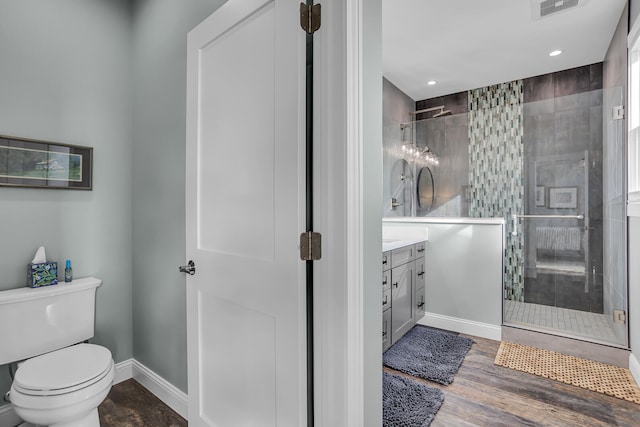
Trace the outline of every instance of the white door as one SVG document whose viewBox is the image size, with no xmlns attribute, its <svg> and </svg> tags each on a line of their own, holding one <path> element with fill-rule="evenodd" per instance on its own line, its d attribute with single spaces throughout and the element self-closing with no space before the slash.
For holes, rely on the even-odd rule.
<svg viewBox="0 0 640 427">
<path fill-rule="evenodd" d="M 244 426 L 302 426 L 306 421 L 305 287 L 304 265 L 298 254 L 299 235 L 304 229 L 304 109 L 305 59 L 304 31 L 299 27 L 298 2 L 275 0 L 231 0 L 189 33 L 187 67 L 186 234 L 187 258 L 195 262 L 196 274 L 187 278 L 187 305 L 189 422 L 191 426 L 239 427 Z"/>
</svg>

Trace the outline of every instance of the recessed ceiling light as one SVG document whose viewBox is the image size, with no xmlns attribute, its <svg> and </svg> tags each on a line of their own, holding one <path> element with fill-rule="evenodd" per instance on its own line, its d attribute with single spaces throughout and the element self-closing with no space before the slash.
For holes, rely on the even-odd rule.
<svg viewBox="0 0 640 427">
<path fill-rule="evenodd" d="M 562 50 L 555 50 L 551 52 L 550 51 L 549 56 L 553 57 L 556 56 L 557 56 L 561 54 L 562 54 Z"/>
<path fill-rule="evenodd" d="M 437 83 L 437 81 L 433 80 L 431 80 L 426 83 L 431 86 L 433 85 L 436 85 Z"/>
</svg>

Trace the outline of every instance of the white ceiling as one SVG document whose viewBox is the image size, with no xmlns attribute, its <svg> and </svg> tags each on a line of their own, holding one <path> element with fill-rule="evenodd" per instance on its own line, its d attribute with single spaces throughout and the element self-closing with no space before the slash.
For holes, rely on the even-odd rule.
<svg viewBox="0 0 640 427">
<path fill-rule="evenodd" d="M 579 6 L 539 19 L 533 19 L 532 3 L 539 4 L 537 0 L 382 0 L 382 50 L 383 76 L 416 101 L 513 80 L 599 62 L 603 60 L 627 0 L 581 0 Z M 556 49 L 562 50 L 563 54 L 549 58 L 548 53 Z M 436 86 L 426 86 L 429 80 L 439 81 Z"/>
</svg>

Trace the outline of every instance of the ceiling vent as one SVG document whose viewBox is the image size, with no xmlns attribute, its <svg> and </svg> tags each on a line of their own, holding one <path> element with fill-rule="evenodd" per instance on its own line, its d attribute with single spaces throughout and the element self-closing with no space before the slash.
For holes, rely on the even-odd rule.
<svg viewBox="0 0 640 427">
<path fill-rule="evenodd" d="M 579 6 L 583 6 L 586 0 L 531 0 L 532 10 L 532 16 L 534 20 L 545 18 L 553 15 Z"/>
</svg>

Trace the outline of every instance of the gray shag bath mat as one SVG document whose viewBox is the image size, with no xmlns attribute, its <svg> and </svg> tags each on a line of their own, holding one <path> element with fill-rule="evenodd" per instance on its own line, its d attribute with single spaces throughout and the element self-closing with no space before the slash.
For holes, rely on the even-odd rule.
<svg viewBox="0 0 640 427">
<path fill-rule="evenodd" d="M 445 385 L 450 384 L 474 341 L 471 339 L 449 332 L 416 325 L 383 354 L 383 364 L 389 367 L 411 375 Z"/>
<path fill-rule="evenodd" d="M 425 385 L 401 376 L 387 373 L 383 373 L 383 427 L 424 427 L 429 426 L 443 402 L 444 396 L 441 390 Z"/>
</svg>

